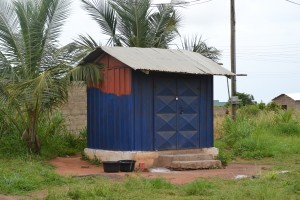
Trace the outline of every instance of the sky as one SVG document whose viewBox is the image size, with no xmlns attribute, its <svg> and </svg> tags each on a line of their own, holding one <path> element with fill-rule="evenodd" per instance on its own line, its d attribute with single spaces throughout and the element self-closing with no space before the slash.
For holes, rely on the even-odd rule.
<svg viewBox="0 0 300 200">
<path fill-rule="evenodd" d="M 235 0 L 236 18 L 236 63 L 237 74 L 247 74 L 247 76 L 237 77 L 237 91 L 252 94 L 257 102 L 263 102 L 267 103 L 277 96 L 284 93 L 300 93 L 300 5 L 294 4 L 284 0 Z M 185 0 L 192 3 L 188 4 L 185 8 L 177 8 L 182 18 L 182 22 L 179 31 L 181 36 L 186 36 L 201 35 L 209 46 L 213 46 L 222 51 L 222 55 L 220 61 L 226 69 L 230 70 L 230 0 Z M 66 44 L 77 38 L 79 34 L 90 34 L 95 40 L 105 44 L 108 38 L 101 33 L 99 26 L 89 17 L 85 11 L 81 9 L 79 0 L 74 0 L 72 6 L 72 12 L 65 24 L 60 40 L 61 44 Z M 224 101 L 228 100 L 227 77 L 217 76 L 214 79 L 214 99 Z M 170 48 L 176 48 L 181 45 L 180 40 L 176 40 Z M 153 0 L 152 3 L 166 3 L 171 2 L 168 0 Z M 300 0 L 292 0 L 296 3 L 300 4 Z"/>
</svg>

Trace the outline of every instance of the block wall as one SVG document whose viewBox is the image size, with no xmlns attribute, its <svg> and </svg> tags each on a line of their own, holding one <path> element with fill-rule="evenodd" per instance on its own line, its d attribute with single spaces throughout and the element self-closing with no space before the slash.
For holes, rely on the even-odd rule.
<svg viewBox="0 0 300 200">
<path fill-rule="evenodd" d="M 86 86 L 74 86 L 69 88 L 69 98 L 67 103 L 62 106 L 61 111 L 64 116 L 65 117 L 68 130 L 74 133 L 79 133 L 82 129 L 86 127 L 87 123 L 87 101 Z"/>
</svg>

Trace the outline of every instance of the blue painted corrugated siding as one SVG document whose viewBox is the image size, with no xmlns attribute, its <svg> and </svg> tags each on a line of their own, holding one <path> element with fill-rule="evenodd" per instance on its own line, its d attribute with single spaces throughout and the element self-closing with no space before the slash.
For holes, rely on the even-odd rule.
<svg viewBox="0 0 300 200">
<path fill-rule="evenodd" d="M 142 73 L 133 70 L 132 75 L 132 91 L 130 95 L 123 95 L 119 96 L 112 94 L 103 93 L 99 89 L 93 88 L 88 88 L 87 94 L 88 102 L 87 124 L 88 134 L 88 147 L 94 149 L 115 150 L 132 151 L 136 150 L 147 151 L 154 151 L 154 136 L 153 91 L 153 76 Z M 213 76 L 198 76 L 200 83 L 200 137 L 200 147 L 213 147 L 213 142 Z M 154 75 L 160 75 L 158 73 Z M 181 76 L 186 77 L 186 75 Z"/>
<path fill-rule="evenodd" d="M 87 118 L 88 124 L 87 128 L 88 132 L 88 148 L 111 150 L 134 150 L 133 143 L 134 139 L 133 134 L 133 111 L 133 99 L 132 95 L 127 95 L 117 96 L 113 94 L 102 93 L 99 89 L 93 88 L 88 88 L 88 107 Z"/>
<path fill-rule="evenodd" d="M 152 76 L 136 71 L 132 71 L 132 90 L 134 97 L 134 135 L 135 137 L 134 146 L 136 150 L 149 151 L 154 150 L 154 127 L 153 116 L 154 118 L 153 110 L 154 112 L 153 105 L 153 80 Z"/>
<path fill-rule="evenodd" d="M 200 81 L 200 147 L 204 148 L 205 147 L 213 147 L 213 76 L 201 76 Z"/>
</svg>

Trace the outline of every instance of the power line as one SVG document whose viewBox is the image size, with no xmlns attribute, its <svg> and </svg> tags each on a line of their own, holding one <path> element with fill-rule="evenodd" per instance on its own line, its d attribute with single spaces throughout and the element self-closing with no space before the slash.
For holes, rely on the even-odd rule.
<svg viewBox="0 0 300 200">
<path fill-rule="evenodd" d="M 295 1 L 285 0 L 286 1 L 293 4 L 300 5 L 300 3 L 294 2 Z"/>
</svg>

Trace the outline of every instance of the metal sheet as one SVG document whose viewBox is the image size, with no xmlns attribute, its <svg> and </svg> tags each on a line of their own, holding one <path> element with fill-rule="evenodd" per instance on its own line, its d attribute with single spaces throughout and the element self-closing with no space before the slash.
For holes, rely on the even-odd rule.
<svg viewBox="0 0 300 200">
<path fill-rule="evenodd" d="M 125 151 L 135 150 L 133 144 L 134 139 L 133 136 L 133 111 L 132 105 L 133 100 L 132 95 L 117 96 L 113 94 L 108 94 L 104 93 L 98 89 L 94 88 L 88 88 L 88 113 L 87 117 L 88 123 L 87 129 L 88 133 L 88 147 L 91 148 L 109 150 L 127 150 Z"/>
<path fill-rule="evenodd" d="M 155 81 L 154 77 L 161 76 L 167 76 L 171 82 L 178 79 L 188 80 L 180 83 L 180 93 L 183 98 L 181 103 L 175 108 L 174 115 L 179 119 L 181 126 L 176 128 L 176 148 L 212 147 L 213 143 L 213 117 L 212 103 L 213 96 L 212 85 L 213 81 L 212 76 L 175 75 L 163 73 L 155 73 L 148 75 L 134 70 L 131 74 L 130 86 L 131 90 L 130 94 L 122 95 L 113 94 L 104 92 L 98 88 L 88 88 L 88 147 L 98 149 L 129 151 L 153 151 L 159 146 L 164 146 L 165 144 L 159 145 L 154 135 L 155 117 L 154 110 L 154 90 L 160 83 Z M 199 94 L 198 103 L 193 101 L 195 96 L 191 94 L 196 92 L 195 84 L 187 81 L 191 79 L 199 83 Z M 166 99 L 170 92 L 165 90 L 166 86 L 163 92 L 159 95 Z M 198 110 L 199 115 L 198 120 L 192 119 L 194 114 L 197 113 L 194 109 Z M 182 107 L 184 112 L 186 112 L 186 116 L 179 116 Z M 119 86 L 127 82 L 123 79 L 119 79 Z M 195 135 L 190 131 L 199 132 Z M 168 109 L 162 107 L 161 110 Z M 116 77 L 112 80 L 116 81 Z"/>
<path fill-rule="evenodd" d="M 200 118 L 199 116 L 200 108 L 199 110 L 200 83 L 199 79 L 195 78 L 180 78 L 177 82 L 178 106 L 177 110 L 178 116 L 178 122 L 177 126 L 178 136 L 178 149 L 195 148 L 199 148 L 199 142 L 200 138 L 199 129 Z"/>
<path fill-rule="evenodd" d="M 143 70 L 154 71 L 167 72 L 182 73 L 195 74 L 218 75 L 224 75 L 231 76 L 235 74 L 226 69 L 209 59 L 197 53 L 192 52 L 184 50 L 163 49 L 153 48 L 146 48 L 124 47 L 112 47 L 102 46 L 97 49 L 84 58 L 82 62 L 94 62 L 96 55 L 101 56 L 104 52 L 112 56 L 126 65 L 135 70 Z"/>
</svg>

